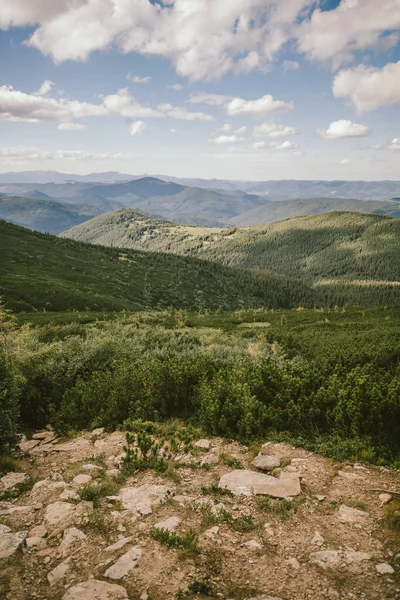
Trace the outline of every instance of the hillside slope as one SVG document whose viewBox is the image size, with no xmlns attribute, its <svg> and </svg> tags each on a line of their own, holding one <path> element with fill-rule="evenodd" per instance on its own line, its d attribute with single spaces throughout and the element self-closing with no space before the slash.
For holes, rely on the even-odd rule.
<svg viewBox="0 0 400 600">
<path fill-rule="evenodd" d="M 52 233 L 56 234 L 67 228 L 84 222 L 102 213 L 102 211 L 93 206 L 81 204 L 62 204 L 54 201 L 38 198 L 14 197 L 0 197 L 0 218 L 15 224 L 39 231 Z"/>
<path fill-rule="evenodd" d="M 312 305 L 312 294 L 310 289 L 301 284 L 292 283 L 287 278 L 272 274 L 258 276 L 194 258 L 155 253 L 114 249 L 89 245 L 30 231 L 0 220 L 0 295 L 11 309 L 16 311 L 47 310 L 57 311 L 74 310 L 138 310 L 154 308 L 186 308 L 194 310 L 267 306 L 274 307 L 290 307 L 302 302 Z"/>
<path fill-rule="evenodd" d="M 337 212 L 301 217 L 256 227 L 221 229 L 206 229 L 197 227 L 179 226 L 141 216 L 135 211 L 116 211 L 96 218 L 61 235 L 102 244 L 168 252 L 196 256 L 227 265 L 246 269 L 272 271 L 301 281 L 320 289 L 324 303 L 380 304 L 400 302 L 400 221 L 386 216 L 346 212 Z"/>
<path fill-rule="evenodd" d="M 257 225 L 286 219 L 301 216 L 325 213 L 333 211 L 358 212 L 380 214 L 384 214 L 398 218 L 400 218 L 400 202 L 394 201 L 366 201 L 354 199 L 326 198 L 317 199 L 316 198 L 305 199 L 274 201 L 253 209 L 252 210 L 229 219 L 229 223 L 235 226 L 242 226 Z"/>
</svg>

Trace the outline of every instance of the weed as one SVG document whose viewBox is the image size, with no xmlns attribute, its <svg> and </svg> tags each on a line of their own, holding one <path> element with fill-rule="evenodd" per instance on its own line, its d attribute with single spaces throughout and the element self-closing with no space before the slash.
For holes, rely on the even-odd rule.
<svg viewBox="0 0 400 600">
<path fill-rule="evenodd" d="M 384 520 L 383 522 L 386 527 L 400 534 L 400 501 L 392 500 L 386 507 Z"/>
<path fill-rule="evenodd" d="M 86 526 L 91 531 L 105 535 L 109 533 L 113 530 L 114 526 L 110 518 L 101 511 L 95 509 L 94 511 L 88 514 Z"/>
<path fill-rule="evenodd" d="M 12 471 L 17 471 L 19 467 L 19 464 L 17 460 L 8 455 L 0 455 L 0 476 L 2 476 Z"/>
<path fill-rule="evenodd" d="M 261 509 L 278 517 L 282 520 L 286 520 L 290 519 L 291 515 L 297 510 L 297 505 L 295 502 L 284 499 L 272 499 L 268 496 L 263 496 L 265 497 L 257 498 L 257 504 Z"/>
<path fill-rule="evenodd" d="M 202 492 L 203 495 L 220 496 L 224 496 L 234 497 L 233 493 L 229 490 L 225 488 L 220 488 L 217 484 L 213 484 L 207 487 L 205 486 L 201 488 Z"/>
<path fill-rule="evenodd" d="M 219 459 L 220 463 L 224 465 L 235 469 L 239 469 L 243 468 L 240 460 L 228 454 L 221 453 Z"/>
<path fill-rule="evenodd" d="M 230 521 L 231 526 L 235 531 L 242 532 L 248 532 L 252 531 L 258 527 L 251 515 L 243 515 L 239 517 Z"/>
<path fill-rule="evenodd" d="M 0 501 L 6 501 L 11 500 L 19 497 L 23 494 L 31 490 L 36 480 L 31 479 L 33 478 L 28 478 L 27 480 L 21 483 L 17 484 L 11 489 L 5 490 L 1 496 L 0 494 Z"/>
<path fill-rule="evenodd" d="M 164 529 L 153 528 L 150 533 L 151 537 L 170 548 L 181 548 L 193 553 L 198 553 L 200 550 L 198 544 L 198 535 L 194 530 L 190 529 L 184 534 L 182 536 Z"/>
<path fill-rule="evenodd" d="M 96 507 L 101 499 L 107 496 L 115 495 L 118 491 L 118 486 L 114 482 L 108 481 L 104 481 L 97 485 L 93 484 L 88 484 L 84 486 L 81 490 L 79 494 L 81 500 L 86 501 L 92 501 Z"/>
<path fill-rule="evenodd" d="M 187 587 L 189 588 L 185 592 L 179 589 L 175 596 L 175 600 L 182 600 L 188 598 L 192 598 L 193 596 L 214 597 L 217 595 L 214 589 L 208 581 L 204 580 L 196 580 Z"/>
</svg>

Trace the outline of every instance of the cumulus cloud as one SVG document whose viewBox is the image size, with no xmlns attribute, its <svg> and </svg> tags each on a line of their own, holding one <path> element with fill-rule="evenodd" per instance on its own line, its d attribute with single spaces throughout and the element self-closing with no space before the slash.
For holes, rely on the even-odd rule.
<svg viewBox="0 0 400 600">
<path fill-rule="evenodd" d="M 280 112 L 289 110 L 293 108 L 293 102 L 287 102 L 280 100 L 276 100 L 270 95 L 266 95 L 256 100 L 250 100 L 248 101 L 241 98 L 234 98 L 226 104 L 226 111 L 229 116 L 244 115 L 260 116 L 268 114 L 275 114 Z"/>
<path fill-rule="evenodd" d="M 310 59 L 325 60 L 332 60 L 334 68 L 351 59 L 356 51 L 364 51 L 369 48 L 379 48 L 386 51 L 397 44 L 399 37 L 395 31 L 400 28 L 400 3 L 396 0 L 342 0 L 334 10 L 322 10 L 318 8 L 312 12 L 309 19 L 305 20 L 299 25 L 297 33 L 299 51 L 305 53 Z"/>
<path fill-rule="evenodd" d="M 127 76 L 127 79 L 133 83 L 138 84 L 144 84 L 149 82 L 151 78 L 150 76 L 143 77 L 139 76 L 134 76 L 129 72 Z"/>
<path fill-rule="evenodd" d="M 49 151 L 34 147 L 0 147 L 0 162 L 21 161 L 21 162 L 37 160 L 44 161 L 58 160 L 80 161 L 88 160 L 131 159 L 135 157 L 132 154 L 118 153 L 106 153 L 86 152 L 78 150 L 55 150 Z"/>
<path fill-rule="evenodd" d="M 393 139 L 389 144 L 388 148 L 391 150 L 400 150 L 400 137 L 398 138 L 393 138 Z"/>
<path fill-rule="evenodd" d="M 130 135 L 142 135 L 147 128 L 146 123 L 140 120 L 134 122 L 130 125 L 129 130 Z"/>
<path fill-rule="evenodd" d="M 54 86 L 56 84 L 50 80 L 45 80 L 41 86 L 38 91 L 34 92 L 33 95 L 38 96 L 44 96 L 48 94 Z"/>
<path fill-rule="evenodd" d="M 327 129 L 319 129 L 317 132 L 320 137 L 327 139 L 351 138 L 354 137 L 364 137 L 370 134 L 371 132 L 370 128 L 364 125 L 354 123 L 350 120 L 340 120 L 332 122 Z"/>
<path fill-rule="evenodd" d="M 333 86 L 333 93 L 336 98 L 348 97 L 359 112 L 373 110 L 386 105 L 400 103 L 400 60 L 396 63 L 389 63 L 381 69 L 364 65 L 360 65 L 354 68 L 340 71 L 334 79 Z"/>
<path fill-rule="evenodd" d="M 289 141 L 286 141 L 276 146 L 277 149 L 284 150 L 294 150 L 299 148 L 299 146 Z"/>
<path fill-rule="evenodd" d="M 260 125 L 255 127 L 252 132 L 252 137 L 263 138 L 273 138 L 286 137 L 290 135 L 295 135 L 301 132 L 296 127 L 278 124 L 272 122 L 270 123 L 264 123 Z"/>
<path fill-rule="evenodd" d="M 183 88 L 182 84 L 178 83 L 175 84 L 167 85 L 167 89 L 170 89 L 176 91 L 181 91 Z"/>
<path fill-rule="evenodd" d="M 52 98 L 47 95 L 39 95 L 39 92 L 29 94 L 16 90 L 10 85 L 0 86 L 0 120 L 34 122 L 66 122 L 76 119 L 93 116 L 101 116 L 107 114 L 107 109 L 103 106 L 73 100 Z"/>
<path fill-rule="evenodd" d="M 244 140 L 235 134 L 231 135 L 221 135 L 214 138 L 209 139 L 209 142 L 219 145 L 230 144 L 234 144 Z"/>
<path fill-rule="evenodd" d="M 58 125 L 58 129 L 62 131 L 75 131 L 87 129 L 86 128 L 83 124 L 77 123 L 65 122 Z"/>
<path fill-rule="evenodd" d="M 285 73 L 299 69 L 300 65 L 298 61 L 285 60 L 282 64 L 282 68 Z"/>
<path fill-rule="evenodd" d="M 342 165 L 350 164 L 354 162 L 353 160 L 348 158 L 344 158 L 339 161 L 339 164 L 344 164 Z"/>
<path fill-rule="evenodd" d="M 231 96 L 222 95 L 218 94 L 201 92 L 193 93 L 188 97 L 188 102 L 194 104 L 207 104 L 211 106 L 224 106 L 234 98 Z"/>
</svg>

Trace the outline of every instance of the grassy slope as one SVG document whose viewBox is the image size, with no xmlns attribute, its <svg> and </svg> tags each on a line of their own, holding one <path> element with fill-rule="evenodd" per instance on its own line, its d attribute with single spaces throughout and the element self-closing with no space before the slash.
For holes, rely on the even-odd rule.
<svg viewBox="0 0 400 600">
<path fill-rule="evenodd" d="M 75 310 L 140 310 L 150 308 L 188 308 L 193 310 L 219 308 L 233 309 L 245 306 L 294 306 L 307 297 L 311 303 L 311 292 L 304 286 L 293 285 L 287 279 L 277 276 L 259 277 L 195 258 L 97 247 L 34 232 L 0 221 L 0 294 L 10 308 L 17 311 L 43 309 L 56 311 Z"/>
<path fill-rule="evenodd" d="M 64 229 L 84 222 L 100 214 L 101 210 L 91 206 L 80 204 L 63 204 L 50 200 L 38 198 L 31 198 L 10 196 L 12 197 L 8 197 L 0 198 L 0 218 L 19 225 L 40 231 L 57 234 Z"/>
</svg>

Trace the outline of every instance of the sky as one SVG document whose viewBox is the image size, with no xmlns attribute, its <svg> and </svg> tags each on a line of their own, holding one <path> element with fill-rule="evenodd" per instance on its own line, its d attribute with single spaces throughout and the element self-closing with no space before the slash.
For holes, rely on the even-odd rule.
<svg viewBox="0 0 400 600">
<path fill-rule="evenodd" d="M 400 0 L 0 0 L 0 171 L 49 170 L 82 174 L 112 170 L 132 174 L 163 174 L 172 176 L 252 180 L 285 179 L 400 180 Z"/>
</svg>

